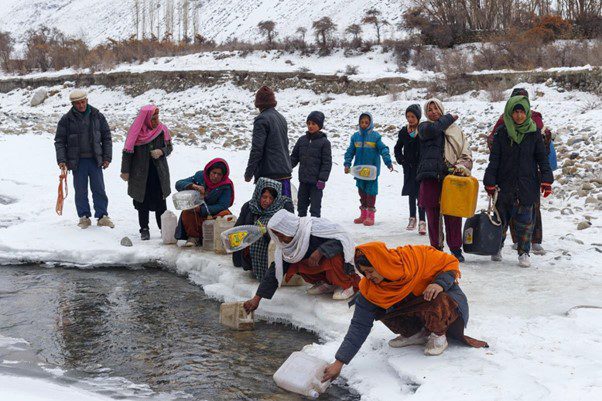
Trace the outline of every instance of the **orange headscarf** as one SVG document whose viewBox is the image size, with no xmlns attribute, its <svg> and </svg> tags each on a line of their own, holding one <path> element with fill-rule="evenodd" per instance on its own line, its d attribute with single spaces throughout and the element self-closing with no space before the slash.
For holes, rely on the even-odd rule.
<svg viewBox="0 0 602 401">
<path fill-rule="evenodd" d="M 460 277 L 459 262 L 455 257 L 429 246 L 416 246 L 408 245 L 389 250 L 383 242 L 370 242 L 359 246 L 355 248 L 363 253 L 377 272 L 389 281 L 383 281 L 379 284 L 375 284 L 365 277 L 361 279 L 359 286 L 361 294 L 372 303 L 386 309 L 402 300 L 411 293 L 417 296 L 421 295 L 429 284 L 431 284 L 437 275 L 442 272 L 451 271 L 455 272 L 456 279 Z"/>
</svg>

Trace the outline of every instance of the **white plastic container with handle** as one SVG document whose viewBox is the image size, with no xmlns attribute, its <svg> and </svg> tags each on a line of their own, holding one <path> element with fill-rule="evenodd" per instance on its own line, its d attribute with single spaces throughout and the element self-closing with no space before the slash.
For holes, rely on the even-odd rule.
<svg viewBox="0 0 602 401">
<path fill-rule="evenodd" d="M 194 190 L 184 190 L 175 193 L 171 196 L 176 210 L 186 210 L 193 209 L 203 203 L 203 198 L 198 191 Z"/>
<path fill-rule="evenodd" d="M 161 235 L 163 244 L 174 244 L 178 242 L 175 237 L 175 233 L 177 226 L 177 217 L 172 211 L 168 210 L 161 215 Z"/>
<path fill-rule="evenodd" d="M 361 180 L 374 181 L 377 177 L 377 167 L 373 165 L 358 165 L 351 167 L 350 172 L 353 177 Z"/>
<path fill-rule="evenodd" d="M 274 380 L 278 386 L 286 390 L 312 398 L 316 398 L 330 386 L 330 381 L 322 383 L 322 378 L 328 363 L 320 359 L 307 354 L 303 352 L 298 351 L 292 353 L 289 357 L 275 373 L 273 376 Z"/>
</svg>

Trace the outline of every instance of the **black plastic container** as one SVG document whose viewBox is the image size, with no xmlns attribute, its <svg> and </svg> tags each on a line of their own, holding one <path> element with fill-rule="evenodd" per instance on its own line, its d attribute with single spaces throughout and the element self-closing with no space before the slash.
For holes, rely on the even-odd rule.
<svg viewBox="0 0 602 401">
<path fill-rule="evenodd" d="M 467 219 L 464 226 L 463 235 L 463 248 L 465 253 L 480 255 L 493 255 L 497 254 L 501 247 L 502 235 L 502 226 L 497 216 L 493 217 L 483 210 L 472 217 Z"/>
</svg>

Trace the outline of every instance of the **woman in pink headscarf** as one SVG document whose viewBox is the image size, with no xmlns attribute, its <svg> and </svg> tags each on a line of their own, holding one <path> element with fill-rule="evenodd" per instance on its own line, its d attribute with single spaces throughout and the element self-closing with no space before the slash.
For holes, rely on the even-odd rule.
<svg viewBox="0 0 602 401">
<path fill-rule="evenodd" d="M 149 212 L 154 210 L 157 224 L 161 228 L 161 216 L 166 209 L 166 199 L 171 192 L 169 168 L 166 157 L 172 152 L 172 143 L 168 128 L 159 121 L 159 109 L 153 105 L 147 105 L 142 108 L 128 132 L 123 153 L 121 172 L 121 178 L 128 183 L 128 195 L 132 197 L 134 206 L 138 211 L 141 239 L 146 240 L 150 239 L 149 224 Z"/>
</svg>

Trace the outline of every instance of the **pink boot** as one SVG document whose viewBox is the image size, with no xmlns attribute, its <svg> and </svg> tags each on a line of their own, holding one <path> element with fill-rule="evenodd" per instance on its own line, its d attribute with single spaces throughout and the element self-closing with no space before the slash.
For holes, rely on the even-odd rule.
<svg viewBox="0 0 602 401">
<path fill-rule="evenodd" d="M 366 218 L 363 223 L 365 227 L 366 226 L 372 226 L 374 225 L 375 215 L 375 209 L 368 209 Z"/>
<path fill-rule="evenodd" d="M 367 213 L 368 213 L 367 209 L 360 207 L 361 214 L 359 218 L 354 219 L 354 223 L 356 224 L 360 224 L 364 223 L 364 222 L 367 217 Z"/>
</svg>

